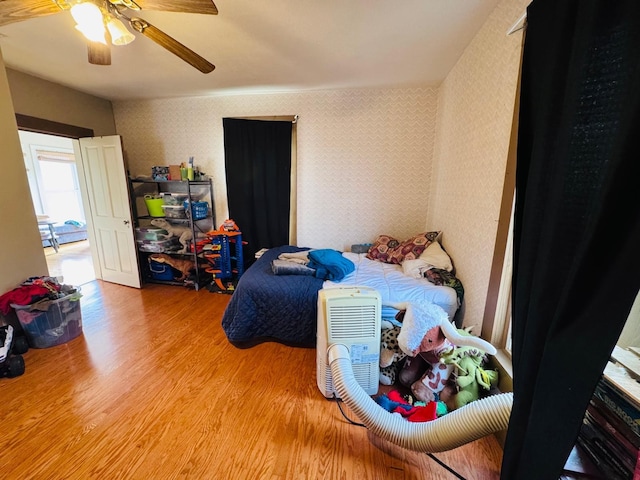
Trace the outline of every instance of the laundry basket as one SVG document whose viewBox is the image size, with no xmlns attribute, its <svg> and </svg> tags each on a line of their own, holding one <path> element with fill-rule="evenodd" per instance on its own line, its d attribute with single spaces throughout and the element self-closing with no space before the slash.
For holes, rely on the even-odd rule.
<svg viewBox="0 0 640 480">
<path fill-rule="evenodd" d="M 70 293 L 58 299 L 50 300 L 44 300 L 28 305 L 11 304 L 15 311 L 21 326 L 25 333 L 29 345 L 34 348 L 46 348 L 65 343 L 79 336 L 82 332 L 82 319 L 80 303 L 81 296 L 79 287 L 74 287 Z"/>
</svg>

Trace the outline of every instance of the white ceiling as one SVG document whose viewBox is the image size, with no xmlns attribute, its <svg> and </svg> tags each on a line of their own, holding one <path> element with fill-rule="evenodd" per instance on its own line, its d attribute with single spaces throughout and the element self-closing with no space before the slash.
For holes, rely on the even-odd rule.
<svg viewBox="0 0 640 480">
<path fill-rule="evenodd" d="M 203 74 L 138 32 L 134 42 L 126 46 L 112 47 L 112 63 L 109 67 L 92 65 L 87 62 L 86 45 L 69 12 L 63 12 L 10 24 L 0 27 L 0 48 L 7 67 L 110 100 L 329 89 L 437 85 L 443 80 L 496 5 L 498 0 L 308 0 L 214 0 L 220 14 L 210 15 L 141 11 L 137 15 L 176 39 L 215 65 L 216 69 L 208 74 Z"/>
</svg>

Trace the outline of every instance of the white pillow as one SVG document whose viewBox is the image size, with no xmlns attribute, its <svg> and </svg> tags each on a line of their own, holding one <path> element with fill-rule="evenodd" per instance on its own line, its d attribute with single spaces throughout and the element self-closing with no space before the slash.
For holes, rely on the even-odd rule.
<svg viewBox="0 0 640 480">
<path fill-rule="evenodd" d="M 454 269 L 450 258 L 438 242 L 432 242 L 423 252 L 418 259 L 422 260 L 436 268 L 443 269 L 450 272 Z"/>
<path fill-rule="evenodd" d="M 424 272 L 429 269 L 434 267 L 427 262 L 418 258 L 414 260 L 403 260 L 402 265 L 404 275 L 414 278 L 419 279 L 424 277 Z"/>
</svg>

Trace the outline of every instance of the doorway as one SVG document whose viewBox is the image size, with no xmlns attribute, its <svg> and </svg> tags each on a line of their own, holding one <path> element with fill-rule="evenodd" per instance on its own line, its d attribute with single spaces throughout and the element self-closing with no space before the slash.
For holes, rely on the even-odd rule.
<svg viewBox="0 0 640 480">
<path fill-rule="evenodd" d="M 81 196 L 75 157 L 72 139 L 54 135 L 18 130 L 34 208 L 37 215 L 50 276 L 62 277 L 65 284 L 80 285 L 96 279 L 87 231 L 85 212 Z"/>
<path fill-rule="evenodd" d="M 262 249 L 295 242 L 295 224 L 292 220 L 296 214 L 294 206 L 296 201 L 295 180 L 296 123 L 298 116 L 285 117 L 223 118 L 225 165 L 229 216 L 235 220 L 243 231 L 243 239 L 248 243 L 245 247 L 245 269 L 253 263 L 255 253 Z"/>
</svg>

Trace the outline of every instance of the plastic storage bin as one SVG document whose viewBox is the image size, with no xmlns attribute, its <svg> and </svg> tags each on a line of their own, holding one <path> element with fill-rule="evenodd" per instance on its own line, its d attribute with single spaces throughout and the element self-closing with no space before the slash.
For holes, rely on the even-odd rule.
<svg viewBox="0 0 640 480">
<path fill-rule="evenodd" d="M 162 205 L 162 209 L 166 218 L 186 218 L 186 212 L 183 206 L 179 205 L 178 206 L 170 205 Z"/>
<path fill-rule="evenodd" d="M 15 309 L 17 317 L 24 331 L 30 347 L 37 348 L 47 348 L 65 343 L 79 336 L 82 332 L 82 320 L 79 288 L 76 292 L 55 300 L 45 300 L 29 305 L 10 305 Z"/>
<path fill-rule="evenodd" d="M 189 203 L 191 203 L 191 216 L 193 220 L 200 220 L 206 218 L 208 214 L 209 207 L 208 202 L 204 201 L 196 201 L 192 202 L 186 201 L 184 203 L 184 207 L 187 211 L 189 208 Z"/>
<path fill-rule="evenodd" d="M 165 216 L 164 212 L 162 208 L 163 204 L 163 198 L 154 198 L 150 195 L 146 195 L 144 199 L 146 204 L 149 215 L 155 217 L 163 217 Z"/>
<path fill-rule="evenodd" d="M 136 233 L 136 240 L 142 241 L 147 240 L 157 241 L 166 240 L 168 236 L 167 230 L 155 227 L 138 227 L 135 229 Z"/>
<path fill-rule="evenodd" d="M 188 194 L 174 193 L 161 193 L 161 196 L 165 205 L 181 205 L 188 198 Z"/>
<path fill-rule="evenodd" d="M 173 269 L 167 264 L 162 263 L 149 259 L 149 268 L 152 279 L 163 281 L 172 281 L 174 278 Z"/>
<path fill-rule="evenodd" d="M 161 240 L 156 241 L 152 240 L 136 240 L 137 245 L 139 250 L 145 252 L 159 253 L 168 252 L 178 249 L 181 246 L 175 241 L 175 237 L 172 237 Z"/>
</svg>

